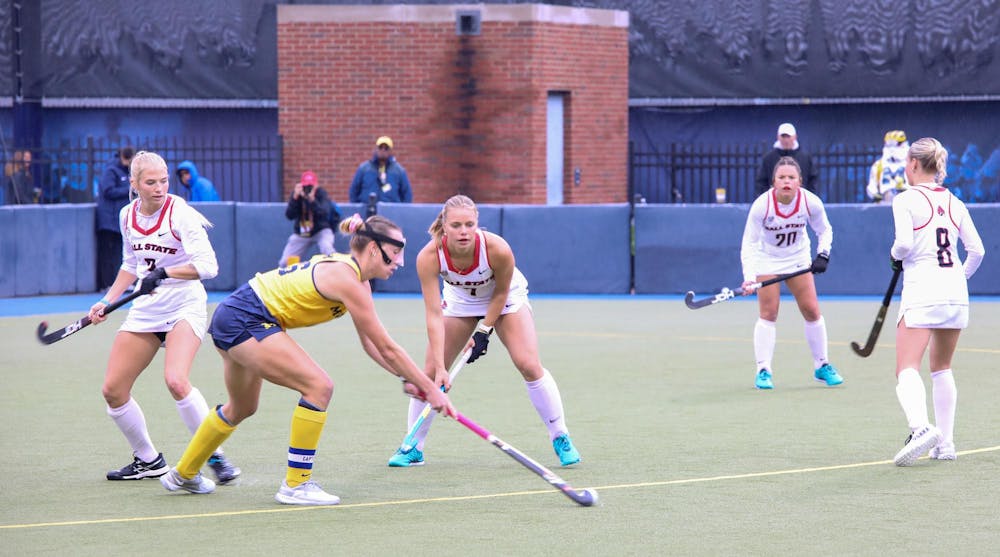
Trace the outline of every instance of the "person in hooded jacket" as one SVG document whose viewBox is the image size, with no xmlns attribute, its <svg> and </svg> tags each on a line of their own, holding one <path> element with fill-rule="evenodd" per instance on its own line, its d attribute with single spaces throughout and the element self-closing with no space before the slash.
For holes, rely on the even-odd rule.
<svg viewBox="0 0 1000 557">
<path fill-rule="evenodd" d="M 185 160 L 178 165 L 176 173 L 181 184 L 190 191 L 190 196 L 189 200 L 193 202 L 210 201 L 219 201 L 220 198 L 213 183 L 207 178 L 199 174 L 196 166 L 191 160 Z"/>
</svg>

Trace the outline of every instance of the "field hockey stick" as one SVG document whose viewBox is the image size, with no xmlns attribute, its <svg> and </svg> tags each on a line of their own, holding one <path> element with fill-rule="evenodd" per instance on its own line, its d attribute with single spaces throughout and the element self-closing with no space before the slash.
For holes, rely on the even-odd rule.
<svg viewBox="0 0 1000 557">
<path fill-rule="evenodd" d="M 46 345 L 52 344 L 75 333 L 89 325 L 91 321 L 88 315 L 64 327 L 47 334 L 46 333 L 48 324 L 45 320 L 39 324 L 37 331 L 37 337 L 40 342 Z M 105 307 L 102 314 L 107 315 L 115 310 L 139 297 L 143 294 L 138 287 L 132 293 Z"/>
<path fill-rule="evenodd" d="M 872 328 L 867 339 L 865 346 L 861 347 L 857 342 L 851 341 L 851 349 L 858 355 L 862 357 L 868 357 L 873 351 L 882 327 L 896 287 L 898 279 L 903 269 L 894 270 L 894 272 Z"/>
<path fill-rule="evenodd" d="M 698 300 L 694 300 L 695 295 L 693 291 L 687 291 L 685 298 L 685 303 L 689 309 L 697 309 L 722 302 L 743 294 L 745 290 L 742 286 L 734 290 L 724 287 L 718 294 Z M 749 289 L 754 290 L 780 282 L 796 276 L 811 272 L 811 268 L 807 268 L 792 273 L 778 276 L 774 278 L 752 284 Z"/>
<path fill-rule="evenodd" d="M 457 411 L 453 417 L 458 422 L 495 446 L 533 472 L 548 482 L 554 487 L 578 504 L 584 506 L 592 506 L 598 502 L 598 492 L 593 489 L 585 489 L 581 491 L 575 491 L 570 485 L 547 468 L 497 437 Z"/>
<path fill-rule="evenodd" d="M 404 439 L 398 450 L 400 452 L 404 454 L 409 453 L 415 446 L 414 439 L 417 432 L 431 412 L 432 408 L 431 403 L 426 403 L 423 408 L 421 413 L 416 421 Z M 461 369 L 463 368 L 471 354 L 473 346 L 462 352 L 453 364 L 449 374 L 449 382 L 453 381 Z"/>
</svg>

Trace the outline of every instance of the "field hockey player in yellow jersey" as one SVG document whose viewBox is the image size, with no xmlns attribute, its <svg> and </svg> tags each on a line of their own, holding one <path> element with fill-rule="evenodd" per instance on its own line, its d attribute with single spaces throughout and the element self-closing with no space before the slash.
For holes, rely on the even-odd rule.
<svg viewBox="0 0 1000 557">
<path fill-rule="evenodd" d="M 292 417 L 286 476 L 275 497 L 279 503 L 297 505 L 336 505 L 341 499 L 324 491 L 311 477 L 314 459 L 333 391 L 332 379 L 284 330 L 315 325 L 350 313 L 365 351 L 379 365 L 403 379 L 407 395 L 425 397 L 436 411 L 455 415 L 448 398 L 389 335 L 377 316 L 368 279 L 387 279 L 403 264 L 405 240 L 399 227 L 384 217 L 375 215 L 364 221 L 356 214 L 340 224 L 341 231 L 352 235 L 349 254 L 318 255 L 305 262 L 259 274 L 217 306 L 209 331 L 223 360 L 229 401 L 218 407 L 203 422 L 175 467 L 160 480 L 169 491 L 183 490 L 193 493 L 212 493 L 215 484 L 198 472 L 215 448 L 229 437 L 238 425 L 256 411 L 263 380 L 298 391 L 302 395 Z"/>
</svg>

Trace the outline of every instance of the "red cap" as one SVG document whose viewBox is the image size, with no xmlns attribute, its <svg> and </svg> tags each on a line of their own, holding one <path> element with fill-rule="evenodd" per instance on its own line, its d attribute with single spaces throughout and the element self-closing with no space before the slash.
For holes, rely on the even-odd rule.
<svg viewBox="0 0 1000 557">
<path fill-rule="evenodd" d="M 302 174 L 300 182 L 304 185 L 313 185 L 313 186 L 317 185 L 317 177 L 315 173 L 311 171 L 307 171 Z"/>
</svg>

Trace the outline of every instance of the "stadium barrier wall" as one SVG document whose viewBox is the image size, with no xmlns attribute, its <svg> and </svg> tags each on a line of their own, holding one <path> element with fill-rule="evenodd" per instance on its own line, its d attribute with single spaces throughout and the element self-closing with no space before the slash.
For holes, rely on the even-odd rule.
<svg viewBox="0 0 1000 557">
<path fill-rule="evenodd" d="M 558 206 L 516 205 L 480 205 L 480 226 L 502 235 L 515 251 L 518 267 L 527 275 L 531 292 L 621 294 L 630 292 L 629 206 L 615 204 Z M 709 294 L 724 286 L 735 287 L 741 283 L 740 244 L 748 206 L 744 205 L 638 205 L 635 210 L 634 287 L 637 294 L 680 294 L 689 290 Z M 0 297 L 64 294 L 96 291 L 95 205 L 91 204 L 0 207 Z M 208 232 L 219 260 L 219 276 L 205 283 L 208 290 L 231 291 L 257 273 L 274 268 L 293 226 L 284 216 L 285 203 L 216 202 L 194 204 L 215 226 Z M 829 205 L 828 213 L 835 232 L 829 272 L 816 278 L 820 294 L 882 294 L 889 280 L 888 252 L 893 238 L 891 208 L 866 205 Z M 427 229 L 440 210 L 440 204 L 380 204 L 379 212 L 401 225 L 408 242 L 405 264 L 389 281 L 377 281 L 376 290 L 382 292 L 420 292 L 415 270 L 415 257 L 428 240 Z M 987 251 L 985 262 L 969 284 L 971 294 L 1000 295 L 1000 204 L 969 205 Z M 365 210 L 361 204 L 339 204 L 342 217 Z M 336 248 L 348 252 L 348 238 L 337 232 Z"/>
<path fill-rule="evenodd" d="M 701 295 L 716 292 L 723 286 L 734 288 L 742 283 L 740 249 L 749 205 L 638 205 L 635 214 L 635 293 L 682 293 L 692 289 Z M 832 204 L 826 207 L 834 232 L 830 263 L 827 273 L 815 277 L 819 294 L 883 294 L 890 280 L 889 251 L 894 238 L 891 207 L 853 204 L 841 205 Z M 973 204 L 968 207 L 986 248 L 986 257 L 981 267 L 969 282 L 970 294 L 1000 295 L 1000 204 Z M 809 230 L 815 252 L 815 235 Z M 959 249 L 960 257 L 965 258 L 964 248 Z"/>
</svg>

